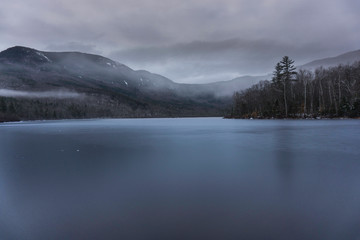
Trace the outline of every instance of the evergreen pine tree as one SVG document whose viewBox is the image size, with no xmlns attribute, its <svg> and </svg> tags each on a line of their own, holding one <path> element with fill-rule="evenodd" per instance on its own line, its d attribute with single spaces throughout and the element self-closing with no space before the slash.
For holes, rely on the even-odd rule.
<svg viewBox="0 0 360 240">
<path fill-rule="evenodd" d="M 294 79 L 294 76 L 297 74 L 295 70 L 294 61 L 289 58 L 288 56 L 284 56 L 281 61 L 276 64 L 274 73 L 273 74 L 273 78 L 272 80 L 274 85 L 278 88 L 282 87 L 283 98 L 284 104 L 285 113 L 285 117 L 288 117 L 288 89 L 291 83 Z"/>
</svg>

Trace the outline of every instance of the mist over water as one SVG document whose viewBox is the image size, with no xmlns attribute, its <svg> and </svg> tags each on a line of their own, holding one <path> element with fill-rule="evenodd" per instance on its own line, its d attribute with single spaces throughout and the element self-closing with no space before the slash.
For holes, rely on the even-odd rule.
<svg viewBox="0 0 360 240">
<path fill-rule="evenodd" d="M 44 91 L 40 92 L 32 91 L 24 91 L 5 89 L 0 89 L 0 97 L 7 97 L 28 98 L 55 98 L 59 99 L 68 98 L 77 98 L 85 96 L 76 92 L 64 91 Z"/>
<path fill-rule="evenodd" d="M 207 239 L 359 239 L 360 235 L 360 165 L 359 158 L 360 122 L 356 120 L 226 120 L 218 118 L 194 118 L 190 119 L 138 119 L 106 120 L 44 121 L 0 124 L 0 239 Z"/>
</svg>

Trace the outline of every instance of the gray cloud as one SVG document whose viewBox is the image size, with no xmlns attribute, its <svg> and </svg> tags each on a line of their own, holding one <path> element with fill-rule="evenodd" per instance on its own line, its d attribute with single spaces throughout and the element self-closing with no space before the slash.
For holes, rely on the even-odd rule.
<svg viewBox="0 0 360 240">
<path fill-rule="evenodd" d="M 85 44 L 78 42 L 67 42 L 69 43 L 57 44 L 49 44 L 45 49 L 45 50 L 52 51 L 76 51 L 88 53 L 97 54 L 102 54 L 102 52 L 96 49 L 96 45 L 90 44 Z"/>
<path fill-rule="evenodd" d="M 258 40 L 228 39 L 228 40 L 208 42 L 204 41 L 198 41 L 162 47 L 139 48 L 117 51 L 110 54 L 110 57 L 136 68 L 152 69 L 156 72 L 162 74 L 180 82 L 206 82 L 228 80 L 234 77 L 242 75 L 263 75 L 272 72 L 275 63 L 280 60 L 282 56 L 286 55 L 295 56 L 298 64 L 302 64 L 315 58 L 320 53 L 328 53 L 326 48 L 320 43 L 301 45 L 297 46 L 284 42 L 269 40 Z"/>
<path fill-rule="evenodd" d="M 268 66 L 273 66 L 274 62 L 266 64 L 282 55 L 289 55 L 299 62 L 338 54 L 360 48 L 359 16 L 360 6 L 358 0 L 259 0 L 255 1 L 241 0 L 196 0 L 192 1 L 174 0 L 163 1 L 155 0 L 79 0 L 75 1 L 65 0 L 48 1 L 44 0 L 2 0 L 0 11 L 0 29 L 1 33 L 0 48 L 4 49 L 16 45 L 23 45 L 44 50 L 64 51 L 69 50 L 84 51 L 112 56 L 134 68 L 146 67 L 150 71 L 162 70 L 160 72 L 179 81 L 199 80 L 204 75 L 206 79 L 239 74 L 249 74 L 267 72 Z"/>
</svg>

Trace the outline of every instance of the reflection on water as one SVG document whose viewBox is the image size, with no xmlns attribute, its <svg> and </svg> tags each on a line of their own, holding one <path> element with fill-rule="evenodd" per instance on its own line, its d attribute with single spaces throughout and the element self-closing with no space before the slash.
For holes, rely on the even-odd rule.
<svg viewBox="0 0 360 240">
<path fill-rule="evenodd" d="M 282 122 L 279 122 L 279 126 L 274 129 L 275 143 L 274 141 L 275 146 L 274 150 L 276 159 L 275 161 L 276 167 L 279 172 L 280 182 L 279 184 L 283 185 L 285 189 L 284 190 L 291 188 L 292 177 L 292 173 L 294 166 L 293 145 L 297 143 L 292 143 L 292 135 L 293 133 L 291 128 L 284 126 Z"/>
<path fill-rule="evenodd" d="M 234 120 L 225 120 L 217 118 L 200 118 L 196 119 L 134 119 L 112 120 L 54 121 L 0 124 L 0 239 L 205 239 L 359 239 L 360 235 L 360 165 L 359 158 L 360 122 L 355 120 L 334 121 Z"/>
</svg>

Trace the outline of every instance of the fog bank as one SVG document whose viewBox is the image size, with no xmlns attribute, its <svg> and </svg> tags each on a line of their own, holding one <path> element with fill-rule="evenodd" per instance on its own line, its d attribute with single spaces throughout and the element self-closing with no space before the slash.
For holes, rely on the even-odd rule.
<svg viewBox="0 0 360 240">
<path fill-rule="evenodd" d="M 40 92 L 28 91 L 24 91 L 5 89 L 0 89 L 0 97 L 5 97 L 26 98 L 56 98 L 60 99 L 69 98 L 78 98 L 82 96 L 84 96 L 83 95 L 76 92 L 64 91 L 65 90 L 59 91 L 44 91 Z"/>
</svg>

